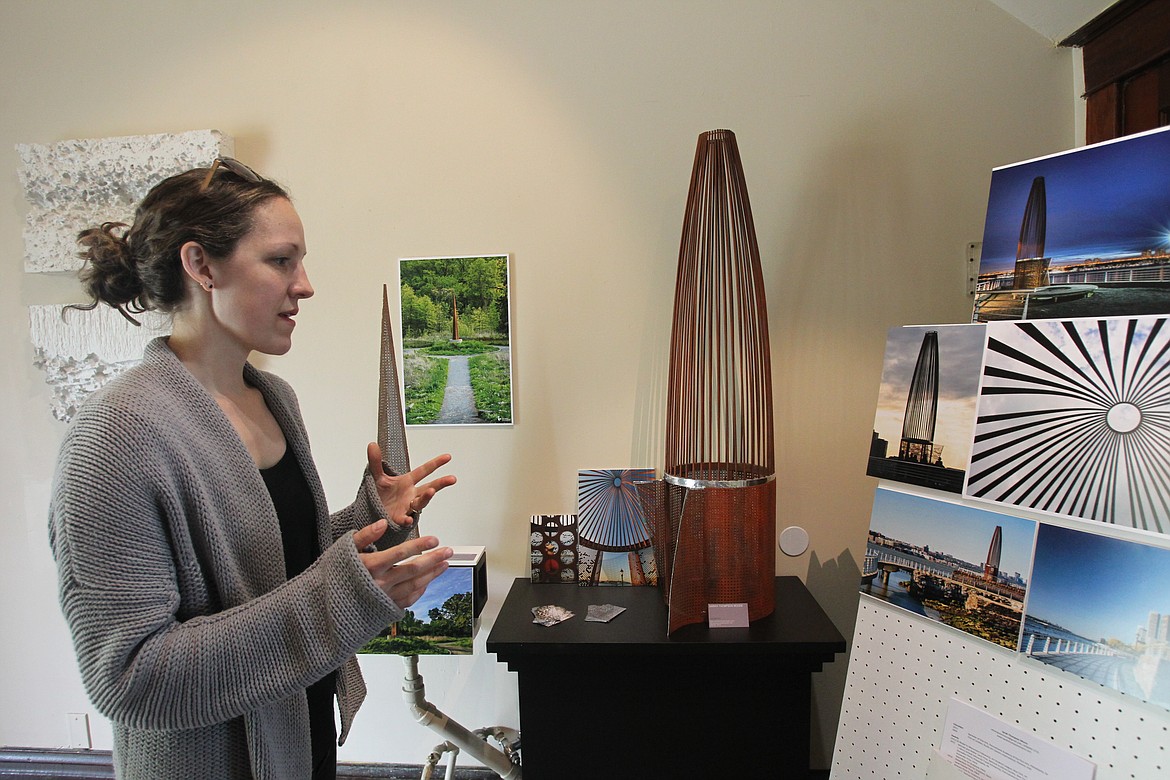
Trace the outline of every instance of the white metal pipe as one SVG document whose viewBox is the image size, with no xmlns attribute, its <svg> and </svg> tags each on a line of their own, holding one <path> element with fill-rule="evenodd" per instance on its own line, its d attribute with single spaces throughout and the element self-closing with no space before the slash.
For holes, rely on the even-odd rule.
<svg viewBox="0 0 1170 780">
<path fill-rule="evenodd" d="M 504 726 L 490 726 L 475 730 L 474 735 L 486 741 L 490 738 L 495 739 L 507 757 L 511 760 L 513 753 L 513 746 L 520 745 L 520 734 L 517 730 Z"/>
<path fill-rule="evenodd" d="M 418 671 L 418 656 L 403 656 L 406 669 L 403 691 L 404 699 L 417 722 L 436 731 L 506 780 L 521 780 L 522 775 L 520 767 L 513 764 L 508 756 L 441 712 L 432 704 L 426 701 L 424 681 Z"/>
<path fill-rule="evenodd" d="M 429 755 L 419 780 L 431 780 L 435 768 L 445 753 L 450 753 L 444 780 L 453 780 L 459 748 L 449 741 L 445 741 L 434 747 Z"/>
</svg>

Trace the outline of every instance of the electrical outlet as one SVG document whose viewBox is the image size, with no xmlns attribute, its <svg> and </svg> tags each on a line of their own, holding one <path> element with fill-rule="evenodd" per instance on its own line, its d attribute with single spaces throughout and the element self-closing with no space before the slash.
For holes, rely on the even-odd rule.
<svg viewBox="0 0 1170 780">
<path fill-rule="evenodd" d="M 965 275 L 965 291 L 968 296 L 974 296 L 976 291 L 982 247 L 982 242 L 969 242 L 966 246 L 965 263 L 964 267 Z"/>
<path fill-rule="evenodd" d="M 90 732 L 88 715 L 84 713 L 68 713 L 67 717 L 69 733 L 69 748 L 91 749 L 92 745 Z"/>
</svg>

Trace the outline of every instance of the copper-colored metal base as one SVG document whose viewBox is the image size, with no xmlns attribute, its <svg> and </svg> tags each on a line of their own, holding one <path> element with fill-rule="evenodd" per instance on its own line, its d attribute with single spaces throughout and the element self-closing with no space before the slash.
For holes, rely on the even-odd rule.
<svg viewBox="0 0 1170 780">
<path fill-rule="evenodd" d="M 660 582 L 668 609 L 668 634 L 683 626 L 708 620 L 708 604 L 747 603 L 749 620 L 755 621 L 774 612 L 776 484 L 773 480 L 748 487 L 691 489 L 660 480 L 640 486 L 644 509 L 653 529 Z"/>
</svg>

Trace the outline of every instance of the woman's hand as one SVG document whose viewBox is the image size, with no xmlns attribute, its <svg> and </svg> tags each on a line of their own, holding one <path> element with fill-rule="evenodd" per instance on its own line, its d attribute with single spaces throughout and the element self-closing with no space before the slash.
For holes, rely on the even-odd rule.
<svg viewBox="0 0 1170 780">
<path fill-rule="evenodd" d="M 438 539 L 433 536 L 416 538 L 382 551 L 366 553 L 361 551 L 374 544 L 387 530 L 387 521 L 383 519 L 356 531 L 353 537 L 363 564 L 381 590 L 403 609 L 413 605 L 426 589 L 427 585 L 448 568 L 447 559 L 451 557 L 453 551 L 450 547 L 437 548 Z"/>
<path fill-rule="evenodd" d="M 399 526 L 410 526 L 438 491 L 456 483 L 456 478 L 451 475 L 436 478 L 424 484 L 420 484 L 435 471 L 448 463 L 452 459 L 449 454 L 440 455 L 413 469 L 409 473 L 399 476 L 390 476 L 384 472 L 381 449 L 378 444 L 371 442 L 367 449 L 369 471 L 375 482 L 388 519 Z"/>
</svg>

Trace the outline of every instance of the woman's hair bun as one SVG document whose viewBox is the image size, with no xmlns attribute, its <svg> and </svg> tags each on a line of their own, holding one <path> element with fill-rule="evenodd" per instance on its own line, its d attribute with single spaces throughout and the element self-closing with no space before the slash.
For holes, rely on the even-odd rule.
<svg viewBox="0 0 1170 780">
<path fill-rule="evenodd" d="M 140 298 L 143 288 L 131 247 L 126 237 L 128 227 L 125 223 L 107 222 L 100 226 L 83 230 L 77 238 L 82 250 L 79 254 L 86 262 L 79 275 L 83 288 L 95 303 L 103 302 L 125 313 L 129 310 L 140 314 L 145 308 Z"/>
</svg>

